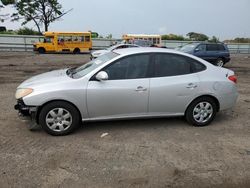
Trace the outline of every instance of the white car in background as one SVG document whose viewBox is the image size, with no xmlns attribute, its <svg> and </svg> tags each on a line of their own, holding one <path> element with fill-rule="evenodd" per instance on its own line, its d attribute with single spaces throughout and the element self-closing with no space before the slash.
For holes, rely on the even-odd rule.
<svg viewBox="0 0 250 188">
<path fill-rule="evenodd" d="M 94 59 L 102 55 L 107 53 L 118 49 L 130 48 L 141 47 L 135 44 L 118 44 L 113 46 L 112 46 L 103 50 L 101 50 L 93 51 L 91 54 L 91 59 Z"/>
</svg>

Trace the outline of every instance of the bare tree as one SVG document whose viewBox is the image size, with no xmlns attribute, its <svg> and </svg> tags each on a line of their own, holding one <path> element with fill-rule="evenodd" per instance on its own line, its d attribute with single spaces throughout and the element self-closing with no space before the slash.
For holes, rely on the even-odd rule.
<svg viewBox="0 0 250 188">
<path fill-rule="evenodd" d="M 17 12 L 12 15 L 13 21 L 23 20 L 22 25 L 24 25 L 28 23 L 29 22 L 34 22 L 39 32 L 41 33 L 41 26 L 43 26 L 45 31 L 48 31 L 49 27 L 49 25 L 53 22 L 58 20 L 63 16 L 73 9 L 71 9 L 67 11 L 62 10 L 62 5 L 56 0 L 35 0 L 37 1 L 29 0 L 18 0 L 15 5 Z"/>
</svg>

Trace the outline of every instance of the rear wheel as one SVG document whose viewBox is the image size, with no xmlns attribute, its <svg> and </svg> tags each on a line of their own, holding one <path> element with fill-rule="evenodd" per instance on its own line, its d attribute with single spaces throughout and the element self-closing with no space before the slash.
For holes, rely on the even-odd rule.
<svg viewBox="0 0 250 188">
<path fill-rule="evenodd" d="M 80 116 L 78 111 L 74 106 L 69 103 L 61 101 L 55 101 L 57 102 L 52 102 L 44 106 L 41 111 L 39 115 L 39 123 L 44 130 L 49 134 L 56 136 L 60 136 L 69 134 L 75 130 L 79 125 L 80 121 Z"/>
<path fill-rule="evenodd" d="M 223 67 L 224 66 L 224 62 L 222 58 L 218 58 L 216 61 L 216 65 L 220 67 Z"/>
<path fill-rule="evenodd" d="M 73 53 L 76 54 L 80 54 L 80 50 L 81 49 L 77 48 L 75 49 L 74 49 Z"/>
<path fill-rule="evenodd" d="M 41 54 L 44 54 L 45 53 L 45 49 L 43 48 L 38 48 L 38 52 Z"/>
<path fill-rule="evenodd" d="M 217 109 L 215 101 L 212 98 L 208 97 L 202 97 L 193 101 L 189 106 L 186 112 L 186 120 L 191 124 L 195 126 L 205 126 L 211 123 L 215 117 L 216 115 Z"/>
</svg>

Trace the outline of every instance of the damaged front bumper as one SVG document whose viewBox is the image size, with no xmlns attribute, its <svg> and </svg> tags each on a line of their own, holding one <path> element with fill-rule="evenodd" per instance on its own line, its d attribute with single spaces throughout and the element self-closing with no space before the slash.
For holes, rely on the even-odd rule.
<svg viewBox="0 0 250 188">
<path fill-rule="evenodd" d="M 16 101 L 18 102 L 17 103 L 14 107 L 14 109 L 18 111 L 18 114 L 21 119 L 30 119 L 31 121 L 30 126 L 29 124 L 29 128 L 30 130 L 34 130 L 38 128 L 39 128 L 39 124 L 38 126 L 36 119 L 37 113 L 37 109 L 39 108 L 32 106 L 28 106 L 24 104 L 26 103 L 22 102 L 24 101 L 20 99 Z"/>
</svg>

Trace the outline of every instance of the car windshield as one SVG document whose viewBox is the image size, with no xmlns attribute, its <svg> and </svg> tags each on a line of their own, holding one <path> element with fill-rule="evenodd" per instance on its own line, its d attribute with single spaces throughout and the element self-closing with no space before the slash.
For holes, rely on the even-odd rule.
<svg viewBox="0 0 250 188">
<path fill-rule="evenodd" d="M 116 44 L 107 48 L 106 49 L 106 50 L 111 51 L 115 49 L 120 46 L 125 45 L 123 44 Z"/>
<path fill-rule="evenodd" d="M 108 47 L 110 48 L 106 48 L 106 50 L 111 51 L 118 47 L 120 45 L 116 45 L 112 46 Z"/>
<path fill-rule="evenodd" d="M 102 55 L 95 59 L 77 68 L 72 71 L 72 77 L 74 78 L 78 78 L 82 77 L 86 75 L 92 71 L 105 63 L 110 60 L 111 60 L 119 55 L 119 54 L 113 52 L 109 52 L 109 53 Z"/>
<path fill-rule="evenodd" d="M 47 36 L 49 37 L 45 37 L 43 42 L 46 43 L 52 43 L 53 39 L 53 36 Z"/>
<path fill-rule="evenodd" d="M 185 52 L 189 52 L 193 50 L 194 50 L 194 48 L 198 45 L 194 44 L 188 44 L 180 48 L 180 51 Z"/>
</svg>

